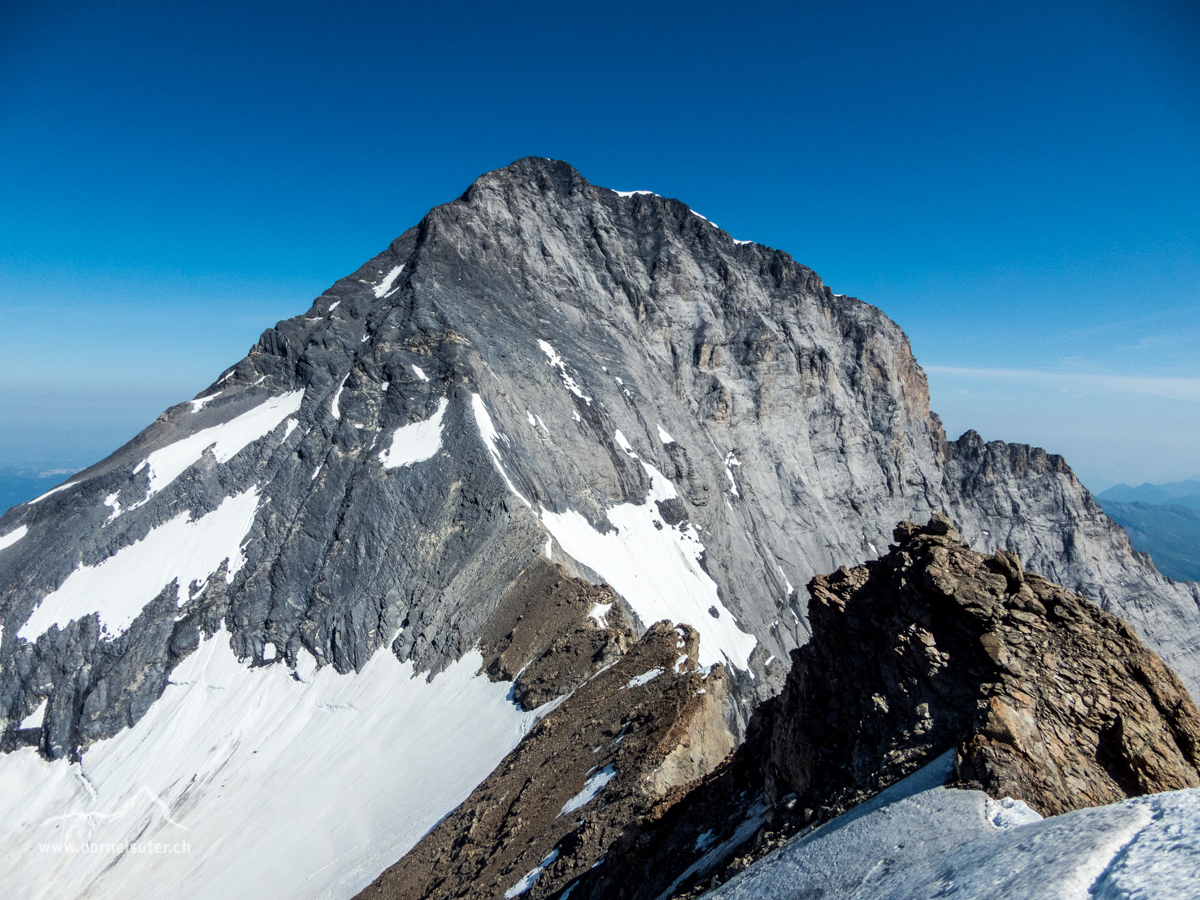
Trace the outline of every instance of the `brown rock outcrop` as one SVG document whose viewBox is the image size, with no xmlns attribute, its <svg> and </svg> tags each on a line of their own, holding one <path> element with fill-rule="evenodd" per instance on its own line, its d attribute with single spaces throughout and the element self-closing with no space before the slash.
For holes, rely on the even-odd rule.
<svg viewBox="0 0 1200 900">
<path fill-rule="evenodd" d="M 595 585 L 569 575 L 561 566 L 538 559 L 519 575 L 507 591 L 485 627 L 480 642 L 485 671 L 493 681 L 514 681 L 513 698 L 527 711 L 573 690 L 601 669 L 616 662 L 638 639 L 629 625 L 611 588 L 606 584 Z"/>
<path fill-rule="evenodd" d="M 810 585 L 814 641 L 795 655 L 796 664 L 776 709 L 765 779 L 769 797 L 791 792 L 804 795 L 840 784 L 846 789 L 868 789 L 905 775 L 934 753 L 958 746 L 958 780 L 998 796 L 1018 797 L 1043 814 L 1055 814 L 1153 792 L 1200 785 L 1200 715 L 1178 680 L 1124 623 L 1083 598 L 1023 569 L 1014 554 L 981 555 L 964 546 L 948 520 L 937 515 L 923 528 L 905 522 L 894 532 L 898 546 L 876 563 L 815 578 Z"/>
<path fill-rule="evenodd" d="M 526 696 L 539 698 L 552 691 L 547 685 L 571 684 L 573 692 L 549 712 L 469 798 L 359 895 L 364 900 L 449 900 L 453 898 L 500 898 L 520 883 L 529 899 L 550 896 L 596 864 L 632 820 L 642 817 L 662 795 L 713 770 L 732 751 L 734 740 L 722 716 L 730 681 L 720 664 L 707 675 L 697 665 L 698 636 L 692 628 L 657 622 L 637 642 L 616 604 L 603 617 L 587 615 L 596 600 L 611 602 L 611 591 L 569 577 L 558 567 L 538 565 L 517 582 L 523 587 L 503 602 L 511 605 L 498 616 L 512 623 L 485 640 L 485 669 L 498 676 L 512 678 L 511 669 L 523 669 L 513 694 L 525 683 Z"/>
<path fill-rule="evenodd" d="M 582 879 L 574 898 L 647 898 L 694 891 L 739 868 L 809 822 L 824 820 L 856 805 L 947 750 L 956 749 L 955 786 L 981 788 L 994 797 L 1015 796 L 1046 816 L 1150 793 L 1200 785 L 1200 714 L 1177 677 L 1123 623 L 1079 595 L 1023 570 L 1015 555 L 1001 551 L 989 557 L 969 550 L 946 517 L 935 514 L 925 527 L 903 522 L 895 531 L 896 545 L 881 559 L 810 581 L 812 641 L 792 653 L 793 667 L 781 694 L 759 708 L 735 757 L 683 797 L 669 797 L 617 842 L 604 867 Z"/>
</svg>

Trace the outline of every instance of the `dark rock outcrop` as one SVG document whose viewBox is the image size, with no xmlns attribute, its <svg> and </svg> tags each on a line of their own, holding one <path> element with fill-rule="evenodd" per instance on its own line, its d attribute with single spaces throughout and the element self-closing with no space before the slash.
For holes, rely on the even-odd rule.
<svg viewBox="0 0 1200 900">
<path fill-rule="evenodd" d="M 845 568 L 810 581 L 812 640 L 794 653 L 784 692 L 758 709 L 744 743 L 727 764 L 683 796 L 668 798 L 617 842 L 604 867 L 580 880 L 578 897 L 647 898 L 709 884 L 714 874 L 742 868 L 785 835 L 853 807 L 949 749 L 956 749 L 956 784 L 1022 800 L 1043 814 L 1051 815 L 1152 793 L 1200 785 L 1200 714 L 1176 676 L 1121 622 L 1084 598 L 1023 569 L 1016 555 L 1002 551 L 988 557 L 970 550 L 945 516 L 935 515 L 925 527 L 902 522 L 887 556 L 851 570 Z"/>
<path fill-rule="evenodd" d="M 614 664 L 638 639 L 621 610 L 618 599 L 607 584 L 595 585 L 569 575 L 561 566 L 538 559 L 516 579 L 487 623 L 481 641 L 485 671 L 493 681 L 513 681 L 513 698 L 527 711 L 570 693 L 602 669 Z"/>
</svg>

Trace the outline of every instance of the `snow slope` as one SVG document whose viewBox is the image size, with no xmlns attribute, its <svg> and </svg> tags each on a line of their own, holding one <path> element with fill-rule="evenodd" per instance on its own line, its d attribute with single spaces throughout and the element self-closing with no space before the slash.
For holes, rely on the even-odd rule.
<svg viewBox="0 0 1200 900">
<path fill-rule="evenodd" d="M 792 900 L 797 897 L 820 896 L 825 900 L 908 900 L 937 897 L 959 900 L 1120 900 L 1200 898 L 1200 789 L 1158 794 L 1042 820 L 1022 803 L 993 801 L 981 792 L 942 788 L 953 762 L 950 753 L 868 802 L 764 858 L 708 896 L 721 900 Z"/>
<path fill-rule="evenodd" d="M 572 509 L 558 514 L 542 508 L 540 519 L 566 553 L 601 575 L 630 605 L 645 624 L 664 619 L 693 626 L 702 635 L 697 657 L 703 667 L 724 661 L 744 671 L 758 639 L 739 628 L 735 618 L 719 597 L 718 587 L 700 563 L 705 550 L 695 526 L 681 523 L 679 527 L 663 525 L 656 502 L 677 498 L 675 486 L 652 465 L 641 461 L 652 487 L 642 504 L 624 503 L 608 509 L 606 515 L 613 529 L 602 534 L 583 516 Z M 639 459 L 620 430 L 614 439 L 631 458 Z"/>
<path fill-rule="evenodd" d="M 286 418 L 299 410 L 304 394 L 302 389 L 272 398 L 223 424 L 204 429 L 153 452 L 135 469 L 135 473 L 145 467 L 149 468 L 149 487 L 147 498 L 160 491 L 201 458 L 205 450 L 211 446 L 216 460 L 222 463 L 230 460 L 249 444 L 269 434 Z"/>
<path fill-rule="evenodd" d="M 296 673 L 280 664 L 250 668 L 235 659 L 224 631 L 207 640 L 175 670 L 164 695 L 135 727 L 87 749 L 80 763 L 45 762 L 31 747 L 0 757 L 0 863 L 6 900 L 86 898 L 314 898 L 351 897 L 459 803 L 502 760 L 538 718 L 508 701 L 509 685 L 474 676 L 482 660 L 474 651 L 429 682 L 383 649 L 358 674 L 338 675 L 330 666 L 318 670 L 303 650 Z"/>
<path fill-rule="evenodd" d="M 228 559 L 226 581 L 230 582 L 244 563 L 240 547 L 254 521 L 259 499 L 256 488 L 225 499 L 214 511 L 193 521 L 188 509 L 148 533 L 144 539 L 121 549 L 95 566 L 79 565 L 57 590 L 44 597 L 18 632 L 18 636 L 33 642 L 54 624 L 60 628 L 95 611 L 112 638 L 125 631 L 147 605 L 174 579 L 180 606 L 188 599 L 188 586 L 195 581 L 203 583 Z"/>
</svg>

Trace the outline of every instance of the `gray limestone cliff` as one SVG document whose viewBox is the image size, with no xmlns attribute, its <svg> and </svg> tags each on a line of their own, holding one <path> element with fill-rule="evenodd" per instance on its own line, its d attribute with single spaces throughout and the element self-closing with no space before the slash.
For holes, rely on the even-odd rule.
<svg viewBox="0 0 1200 900">
<path fill-rule="evenodd" d="M 739 733 L 755 704 L 782 687 L 789 651 L 808 640 L 803 586 L 816 574 L 877 557 L 887 546 L 893 523 L 946 512 L 977 551 L 1016 551 L 1027 566 L 1123 617 L 1195 693 L 1200 692 L 1200 620 L 1197 587 L 1161 578 L 1094 502 L 1059 456 L 967 435 L 950 443 L 929 407 L 927 383 L 900 328 L 875 307 L 834 292 L 785 252 L 734 239 L 675 200 L 594 187 L 566 163 L 530 158 L 480 177 L 459 199 L 433 210 L 380 254 L 317 298 L 308 313 L 279 323 L 197 399 L 171 408 L 126 446 L 37 501 L 13 508 L 0 519 L 0 715 L 5 747 L 36 742 L 49 757 L 64 757 L 137 721 L 161 693 L 173 666 L 224 622 L 247 665 L 294 664 L 301 647 L 340 671 L 359 669 L 381 647 L 434 673 L 483 641 L 507 591 L 536 556 L 547 554 L 571 576 L 611 584 L 638 633 L 661 619 L 687 623 L 698 631 L 701 665 L 723 662 L 731 680 L 726 720 Z"/>
</svg>

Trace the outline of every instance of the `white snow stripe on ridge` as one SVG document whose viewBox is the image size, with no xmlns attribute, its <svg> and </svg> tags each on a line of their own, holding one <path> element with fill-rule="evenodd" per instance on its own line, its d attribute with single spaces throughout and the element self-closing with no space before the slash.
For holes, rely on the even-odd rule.
<svg viewBox="0 0 1200 900">
<path fill-rule="evenodd" d="M 34 505 L 49 497 L 74 485 L 74 483 L 69 480 L 63 484 L 51 489 L 33 500 L 28 501 L 27 505 Z"/>
<path fill-rule="evenodd" d="M 677 497 L 673 484 L 644 459 L 641 463 L 651 480 L 651 490 L 642 504 L 622 504 L 607 510 L 607 518 L 616 530 L 604 533 L 595 530 L 585 517 L 573 510 L 556 513 L 543 509 L 540 517 L 563 551 L 599 574 L 627 601 L 644 623 L 664 620 L 689 624 L 700 633 L 699 664 L 704 668 L 724 659 L 739 669 L 748 670 L 748 657 L 758 642 L 754 636 L 739 629 L 734 618 L 719 598 L 717 585 L 698 563 L 705 549 L 694 526 L 656 528 L 655 521 L 661 522 L 655 502 Z M 716 619 L 709 612 L 711 607 L 719 612 Z"/>
<path fill-rule="evenodd" d="M 630 689 L 642 686 L 648 683 L 663 673 L 665 669 L 659 668 L 655 668 L 634 677 L 618 690 Z M 686 660 L 686 654 L 682 659 Z"/>
<path fill-rule="evenodd" d="M 411 465 L 432 458 L 441 448 L 442 420 L 448 404 L 447 399 L 443 397 L 439 401 L 437 411 L 427 420 L 413 423 L 400 427 L 393 433 L 389 447 L 379 453 L 379 458 L 385 468 L 396 468 Z"/>
<path fill-rule="evenodd" d="M 223 395 L 224 391 L 219 391 L 214 394 L 189 401 L 192 407 L 191 412 L 195 413 L 199 411 L 207 404 L 219 397 Z"/>
<path fill-rule="evenodd" d="M 580 809 L 598 795 L 616 775 L 616 769 L 611 763 L 589 777 L 580 793 L 568 800 L 558 815 L 560 817 Z"/>
<path fill-rule="evenodd" d="M 474 650 L 429 682 L 385 648 L 375 653 L 358 674 L 339 675 L 330 665 L 319 669 L 302 649 L 296 675 L 283 663 L 251 668 L 238 663 L 224 629 L 205 641 L 171 673 L 171 683 L 136 726 L 86 748 L 81 763 L 42 760 L 33 747 L 0 756 L 0 847 L 6 896 L 31 896 L 79 897 L 116 898 L 160 896 L 167 884 L 174 900 L 209 900 L 216 897 L 287 897 L 296 900 L 354 896 L 467 796 L 510 752 L 539 717 L 505 700 L 510 684 L 476 676 L 483 658 Z M 37 852 L 38 841 L 100 844 L 188 842 L 187 853 Z"/>
<path fill-rule="evenodd" d="M 404 269 L 404 264 L 393 268 L 379 285 L 373 288 L 374 295 L 379 299 L 384 298 L 387 293 L 391 290 L 393 284 Z"/>
<path fill-rule="evenodd" d="M 494 466 L 504 479 L 511 492 L 527 507 L 532 509 L 532 504 L 518 491 L 505 470 L 496 445 L 501 437 L 495 428 L 481 396 L 477 393 L 472 393 L 472 411 L 482 439 L 490 453 Z"/>
<path fill-rule="evenodd" d="M 144 465 L 149 467 L 150 486 L 146 499 L 165 487 L 202 457 L 205 450 L 211 446 L 218 463 L 226 463 L 251 443 L 269 434 L 286 418 L 299 410 L 304 394 L 302 389 L 271 398 L 250 410 L 222 424 L 206 428 L 151 453 L 134 471 L 139 471 Z"/>
<path fill-rule="evenodd" d="M 240 545 L 252 525 L 258 505 L 257 487 L 224 499 L 217 509 L 194 521 L 187 510 L 149 532 L 145 538 L 118 551 L 95 566 L 79 565 L 57 589 L 41 600 L 17 635 L 31 642 L 56 624 L 60 629 L 72 621 L 96 612 L 111 637 L 121 634 L 170 581 L 177 580 L 177 601 L 181 605 L 187 600 L 187 590 L 193 579 L 203 582 L 228 559 L 227 583 L 244 563 Z"/>
<path fill-rule="evenodd" d="M 21 525 L 12 531 L 0 537 L 0 551 L 14 544 L 25 536 L 28 532 L 27 526 Z"/>
</svg>

